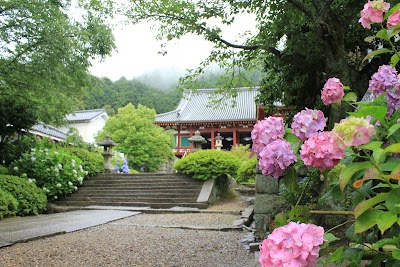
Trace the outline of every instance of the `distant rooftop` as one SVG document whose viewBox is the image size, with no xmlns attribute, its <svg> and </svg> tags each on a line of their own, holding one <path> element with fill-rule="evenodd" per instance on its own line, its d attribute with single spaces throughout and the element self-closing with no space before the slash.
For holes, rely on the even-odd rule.
<svg viewBox="0 0 400 267">
<path fill-rule="evenodd" d="M 102 114 L 107 114 L 105 109 L 94 109 L 92 110 L 83 110 L 77 111 L 71 114 L 66 115 L 66 119 L 69 123 L 88 122 L 99 116 L 104 115 Z"/>
<path fill-rule="evenodd" d="M 199 89 L 194 92 L 190 90 L 185 91 L 177 108 L 173 111 L 156 115 L 156 123 L 163 124 L 167 124 L 179 122 L 182 123 L 208 122 L 231 121 L 257 121 L 257 116 L 255 99 L 258 93 L 258 88 L 237 88 L 237 96 L 233 98 L 220 94 L 215 95 L 217 89 Z M 218 103 L 213 103 L 213 99 L 219 99 Z"/>
<path fill-rule="evenodd" d="M 67 136 L 66 133 L 65 133 L 50 125 L 46 124 L 42 122 L 40 122 L 33 126 L 32 126 L 30 130 L 29 131 L 30 133 L 42 136 L 48 137 L 54 139 L 58 141 L 65 141 Z"/>
</svg>

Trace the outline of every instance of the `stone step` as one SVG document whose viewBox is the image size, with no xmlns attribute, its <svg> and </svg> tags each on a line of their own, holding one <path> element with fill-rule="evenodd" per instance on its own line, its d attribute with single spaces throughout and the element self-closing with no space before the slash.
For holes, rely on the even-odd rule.
<svg viewBox="0 0 400 267">
<path fill-rule="evenodd" d="M 68 201 L 61 201 L 57 202 L 57 205 L 69 206 L 80 207 L 93 206 L 91 205 L 102 206 L 114 206 L 137 207 L 149 207 L 157 209 L 165 209 L 179 206 L 180 207 L 190 207 L 195 208 L 204 209 L 208 207 L 208 204 L 204 203 L 156 203 L 134 202 L 117 202 L 95 201 L 74 201 L 70 200 Z"/>
<path fill-rule="evenodd" d="M 119 185 L 113 185 L 115 186 L 110 185 L 104 186 L 106 185 L 91 185 L 90 187 L 85 185 L 80 188 L 80 189 L 84 190 L 87 188 L 96 189 L 101 190 L 99 189 L 106 190 L 140 190 L 159 190 L 157 191 L 164 190 L 177 190 L 184 189 L 199 190 L 203 187 L 201 186 L 190 186 L 183 187 L 176 185 L 172 186 L 154 185 L 151 186 L 147 185 L 127 185 L 123 186 Z"/>
<path fill-rule="evenodd" d="M 198 190 L 187 191 L 181 190 L 177 190 L 173 192 L 165 192 L 163 191 L 155 192 L 151 190 L 144 191 L 142 190 L 136 191 L 130 190 L 132 191 L 109 190 L 111 191 L 105 190 L 95 190 L 89 189 L 85 191 L 81 191 L 81 189 L 80 189 L 72 195 L 75 197 L 86 196 L 105 196 L 103 197 L 114 196 L 116 197 L 121 196 L 146 196 L 151 195 L 158 198 L 162 198 L 183 197 L 191 197 L 195 196 L 198 192 Z"/>
<path fill-rule="evenodd" d="M 102 202 L 102 201 L 114 203 L 119 202 L 117 203 L 124 202 L 136 202 L 157 203 L 196 203 L 197 198 L 186 198 L 182 197 L 170 198 L 159 198 L 150 196 L 138 197 L 112 197 L 90 196 L 86 196 L 78 197 L 74 196 L 71 200 L 76 201 L 83 201 L 81 202 L 89 201 Z M 62 199 L 59 201 L 69 201 L 68 197 L 64 198 L 66 199 Z"/>
<path fill-rule="evenodd" d="M 141 181 L 125 180 L 121 181 L 117 180 L 106 181 L 88 180 L 90 181 L 85 181 L 85 185 L 113 185 L 117 184 L 130 185 L 181 185 L 183 186 L 188 185 L 199 186 L 203 183 L 192 182 L 180 181 Z"/>
</svg>

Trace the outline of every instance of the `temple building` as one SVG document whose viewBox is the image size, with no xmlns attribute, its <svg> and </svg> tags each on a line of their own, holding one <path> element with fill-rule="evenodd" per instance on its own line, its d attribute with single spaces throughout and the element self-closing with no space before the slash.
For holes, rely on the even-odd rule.
<svg viewBox="0 0 400 267">
<path fill-rule="evenodd" d="M 216 89 L 207 89 L 189 90 L 185 91 L 177 108 L 173 111 L 156 115 L 156 119 L 155 123 L 167 130 L 173 129 L 176 139 L 176 147 L 174 151 L 177 157 L 181 157 L 192 151 L 193 147 L 189 140 L 197 130 L 207 142 L 202 145 L 202 149 L 215 149 L 215 139 L 219 134 L 222 138 L 222 150 L 228 150 L 240 144 L 252 144 L 251 137 L 251 132 L 256 122 L 266 116 L 263 107 L 256 105 L 256 97 L 258 93 L 258 88 L 236 88 L 237 93 L 236 98 L 221 94 L 216 94 Z"/>
</svg>

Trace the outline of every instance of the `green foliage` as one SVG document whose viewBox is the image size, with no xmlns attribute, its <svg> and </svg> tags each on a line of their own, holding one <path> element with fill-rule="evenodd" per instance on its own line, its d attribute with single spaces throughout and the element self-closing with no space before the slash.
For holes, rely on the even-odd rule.
<svg viewBox="0 0 400 267">
<path fill-rule="evenodd" d="M 34 136 L 30 134 L 24 134 L 26 135 L 19 136 L 19 138 L 8 143 L 6 143 L 0 142 L 0 159 L 2 163 L 3 161 L 5 165 L 9 165 L 10 164 L 14 161 L 20 158 L 23 153 L 30 150 L 32 148 L 36 146 L 38 141 L 37 137 Z"/>
<path fill-rule="evenodd" d="M 231 154 L 239 159 L 243 162 L 245 162 L 249 160 L 252 156 L 252 154 L 250 150 L 250 145 L 242 145 L 240 144 L 239 146 L 233 147 L 232 148 L 230 151 Z"/>
<path fill-rule="evenodd" d="M 2 165 L 0 165 L 0 175 L 3 174 L 10 174 L 8 172 L 8 168 Z"/>
<path fill-rule="evenodd" d="M 11 193 L 18 202 L 18 215 L 36 215 L 43 212 L 46 208 L 47 200 L 45 193 L 32 182 L 29 182 L 27 179 L 14 176 L 6 175 L 0 175 L 0 188 Z"/>
<path fill-rule="evenodd" d="M 95 151 L 91 152 L 84 148 L 74 147 L 71 146 L 66 148 L 67 151 L 76 156 L 82 161 L 81 163 L 84 170 L 88 172 L 88 176 L 93 176 L 104 171 L 104 159 L 101 153 Z"/>
<path fill-rule="evenodd" d="M 155 118 L 155 111 L 140 104 L 135 108 L 132 104 L 128 104 L 124 108 L 120 108 L 115 116 L 110 118 L 103 129 L 96 138 L 96 140 L 103 140 L 108 134 L 118 145 L 117 150 L 125 154 L 128 159 L 129 166 L 134 169 L 138 170 L 143 166 L 151 172 L 155 171 L 166 161 L 173 158 L 171 143 L 170 134 L 162 128 L 154 124 Z"/>
<path fill-rule="evenodd" d="M 240 183 L 254 182 L 255 180 L 256 175 L 257 157 L 252 157 L 252 158 L 243 163 L 238 170 L 236 178 L 236 180 Z"/>
<path fill-rule="evenodd" d="M 29 113 L 32 120 L 40 120 L 46 122 L 61 122 L 66 114 L 76 108 L 84 88 L 90 86 L 91 81 L 88 72 L 92 59 L 108 56 L 115 46 L 111 28 L 107 24 L 111 1 L 105 0 L 98 1 L 94 4 L 84 0 L 79 0 L 72 6 L 71 1 L 64 0 L 54 1 L 37 1 L 11 0 L 1 2 L 0 6 L 2 21 L 0 28 L 0 81 L 0 102 L 6 99 L 11 99 L 25 107 L 29 107 Z M 77 21 L 72 15 L 75 5 L 79 6 L 80 17 Z M 17 114 L 12 108 L 7 112 Z M 27 118 L 27 114 L 23 112 L 24 118 Z"/>
<path fill-rule="evenodd" d="M 12 166 L 13 173 L 24 178 L 34 182 L 46 193 L 49 199 L 56 199 L 60 196 L 69 194 L 77 190 L 84 178 L 88 173 L 82 166 L 82 161 L 76 156 L 64 149 L 60 148 L 43 148 L 42 143 L 36 148 L 34 148 L 29 152 L 24 153 L 21 158 L 13 163 Z"/>
<path fill-rule="evenodd" d="M 176 90 L 161 91 L 156 89 L 136 80 L 128 80 L 124 78 L 114 82 L 106 78 L 99 78 L 93 77 L 94 82 L 96 89 L 88 92 L 84 97 L 84 106 L 89 109 L 103 108 L 106 109 L 109 116 L 115 116 L 115 110 L 124 107 L 129 103 L 132 103 L 135 107 L 139 104 L 155 109 L 156 113 L 164 113 L 173 110 L 179 102 L 181 94 Z"/>
<path fill-rule="evenodd" d="M 194 152 L 183 158 L 179 160 L 175 163 L 174 168 L 179 172 L 190 175 L 195 179 L 203 180 L 214 179 L 224 179 L 228 177 L 235 177 L 238 169 L 241 165 L 241 161 L 236 157 L 232 155 L 228 152 L 215 150 L 200 150 L 195 152 Z"/>
<path fill-rule="evenodd" d="M 0 219 L 5 218 L 3 217 L 14 216 L 18 211 L 18 202 L 12 194 L 7 191 L 0 189 Z"/>
</svg>

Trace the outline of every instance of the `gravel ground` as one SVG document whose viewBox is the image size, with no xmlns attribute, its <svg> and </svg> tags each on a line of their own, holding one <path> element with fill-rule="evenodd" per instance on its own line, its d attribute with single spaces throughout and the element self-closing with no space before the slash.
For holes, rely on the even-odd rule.
<svg viewBox="0 0 400 267">
<path fill-rule="evenodd" d="M 239 216 L 227 214 L 193 214 L 141 214 L 107 224 L 75 232 L 19 244 L 0 249 L 0 266 L 38 266 L 42 267 L 53 266 L 61 267 L 66 266 L 70 267 L 95 266 L 152 266 L 156 267 L 191 266 L 195 267 L 220 266 L 232 267 L 237 266 L 254 266 L 254 259 L 253 254 L 248 254 L 244 247 L 238 243 L 246 233 L 239 231 L 232 231 L 226 232 L 155 227 L 154 225 L 168 225 L 221 226 L 225 225 L 232 226 L 232 222 Z"/>
</svg>

